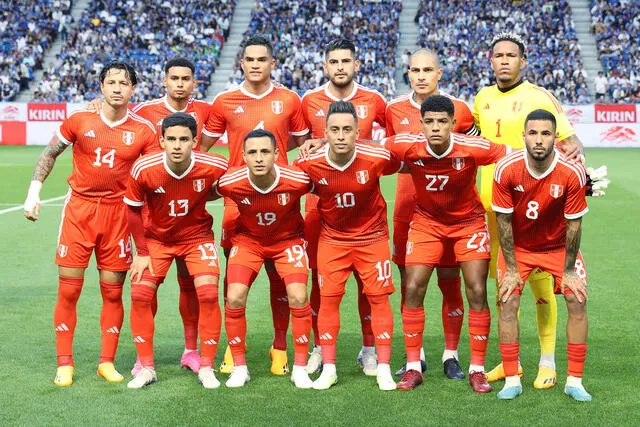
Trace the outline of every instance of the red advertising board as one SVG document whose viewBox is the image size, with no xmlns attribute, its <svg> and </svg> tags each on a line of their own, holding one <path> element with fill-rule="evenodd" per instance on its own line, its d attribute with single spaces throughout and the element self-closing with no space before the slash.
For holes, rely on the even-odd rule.
<svg viewBox="0 0 640 427">
<path fill-rule="evenodd" d="M 594 119 L 596 123 L 636 123 L 637 119 L 636 106 L 631 104 L 624 105 L 610 104 L 596 104 L 594 109 L 595 113 L 595 117 Z"/>
</svg>

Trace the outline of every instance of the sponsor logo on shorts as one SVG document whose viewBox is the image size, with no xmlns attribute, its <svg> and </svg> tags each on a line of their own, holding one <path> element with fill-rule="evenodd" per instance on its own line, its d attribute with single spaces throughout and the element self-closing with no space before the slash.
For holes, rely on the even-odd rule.
<svg viewBox="0 0 640 427">
<path fill-rule="evenodd" d="M 367 183 L 369 179 L 369 175 L 368 170 L 361 170 L 356 172 L 356 180 L 358 183 L 363 185 Z"/>
<path fill-rule="evenodd" d="M 130 131 L 123 131 L 122 138 L 124 144 L 128 146 L 130 146 L 134 144 L 135 138 L 135 133 Z"/>
<path fill-rule="evenodd" d="M 199 179 L 193 180 L 193 187 L 194 191 L 198 192 L 202 192 L 204 189 L 206 184 L 206 180 L 203 178 L 204 179 Z"/>
<path fill-rule="evenodd" d="M 290 199 L 290 194 L 288 193 L 281 193 L 277 195 L 277 197 L 278 203 L 283 206 L 285 206 L 289 203 Z"/>
<path fill-rule="evenodd" d="M 558 198 L 562 196 L 563 194 L 563 185 L 555 184 L 551 184 L 550 187 L 550 191 L 549 189 L 550 195 L 554 198 Z"/>
<path fill-rule="evenodd" d="M 60 244 L 58 248 L 58 252 L 59 256 L 63 258 L 67 255 L 68 251 L 68 246 L 64 245 L 65 244 Z"/>
<path fill-rule="evenodd" d="M 284 103 L 281 101 L 272 101 L 271 104 L 272 111 L 273 113 L 278 115 L 282 113 L 284 109 Z"/>
</svg>

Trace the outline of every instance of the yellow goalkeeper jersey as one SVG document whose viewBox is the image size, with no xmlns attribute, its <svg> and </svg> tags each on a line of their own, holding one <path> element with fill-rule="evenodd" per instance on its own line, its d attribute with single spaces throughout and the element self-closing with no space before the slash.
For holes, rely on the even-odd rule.
<svg viewBox="0 0 640 427">
<path fill-rule="evenodd" d="M 480 129 L 482 136 L 495 143 L 505 144 L 517 149 L 524 148 L 523 135 L 525 118 L 530 112 L 537 109 L 544 109 L 554 114 L 557 122 L 557 131 L 559 135 L 559 142 L 576 133 L 557 100 L 549 91 L 525 80 L 514 88 L 506 92 L 500 91 L 496 85 L 485 87 L 479 91 L 475 99 L 473 110 L 475 125 Z"/>
</svg>

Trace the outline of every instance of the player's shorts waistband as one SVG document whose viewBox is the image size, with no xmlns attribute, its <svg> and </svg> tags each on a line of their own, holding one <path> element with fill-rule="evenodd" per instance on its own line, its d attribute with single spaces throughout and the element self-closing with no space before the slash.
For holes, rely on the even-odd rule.
<svg viewBox="0 0 640 427">
<path fill-rule="evenodd" d="M 373 239 L 359 241 L 357 240 L 340 240 L 327 237 L 319 236 L 319 242 L 326 244 L 334 245 L 339 246 L 344 246 L 359 247 L 371 245 L 383 241 L 388 241 L 389 237 L 388 234 L 383 236 L 378 236 Z"/>
<path fill-rule="evenodd" d="M 111 194 L 103 196 L 99 196 L 87 195 L 80 193 L 72 189 L 71 192 L 71 197 L 74 199 L 80 199 L 87 202 L 103 204 L 122 204 L 124 207 L 124 193 L 116 195 Z"/>
<path fill-rule="evenodd" d="M 166 246 L 186 246 L 195 244 L 206 243 L 210 243 L 214 241 L 214 235 L 212 231 L 210 235 L 203 235 L 187 238 L 183 238 L 177 237 L 177 240 L 167 241 L 159 239 L 153 236 L 145 235 L 145 238 L 153 244 L 161 245 Z"/>
</svg>

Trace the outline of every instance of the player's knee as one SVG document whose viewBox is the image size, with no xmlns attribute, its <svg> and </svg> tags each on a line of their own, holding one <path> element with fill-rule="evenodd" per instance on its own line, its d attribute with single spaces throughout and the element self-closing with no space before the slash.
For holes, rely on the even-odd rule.
<svg viewBox="0 0 640 427">
<path fill-rule="evenodd" d="M 368 295 L 366 296 L 371 306 L 381 307 L 389 304 L 389 299 L 388 294 L 381 294 L 377 295 Z"/>
<path fill-rule="evenodd" d="M 565 294 L 565 298 L 567 305 L 569 317 L 570 316 L 575 319 L 580 320 L 586 317 L 586 301 L 579 302 L 577 297 L 573 293 Z"/>
<path fill-rule="evenodd" d="M 289 292 L 288 295 L 288 302 L 290 306 L 295 307 L 301 307 L 305 306 L 308 302 L 306 292 L 302 291 L 303 292 Z"/>
<path fill-rule="evenodd" d="M 179 285 L 180 291 L 181 292 L 195 292 L 195 286 L 194 281 L 192 277 L 188 275 L 182 275 L 178 274 L 177 280 Z"/>
<path fill-rule="evenodd" d="M 107 283 L 101 281 L 100 286 L 101 294 L 104 301 L 113 302 L 121 302 L 122 298 L 122 293 L 123 285 L 121 284 Z"/>
<path fill-rule="evenodd" d="M 80 296 L 82 289 L 84 280 L 81 278 L 76 278 L 60 277 L 59 280 L 58 294 L 59 298 L 71 302 L 77 302 Z"/>
<path fill-rule="evenodd" d="M 138 303 L 149 304 L 153 301 L 156 291 L 153 287 L 142 284 L 133 284 L 131 290 L 131 299 L 133 303 Z"/>
<path fill-rule="evenodd" d="M 219 294 L 218 286 L 209 284 L 210 285 L 204 285 L 196 287 L 196 292 L 200 303 L 207 303 L 218 304 L 218 292 Z"/>
<path fill-rule="evenodd" d="M 517 320 L 517 316 L 520 305 L 520 295 L 512 294 L 506 302 L 501 302 L 501 309 L 499 313 L 500 320 L 505 321 L 512 321 Z"/>
<path fill-rule="evenodd" d="M 247 286 L 237 283 L 233 283 L 229 285 L 227 291 L 226 300 L 228 305 L 233 308 L 245 307 L 246 301 L 248 290 Z"/>
</svg>

